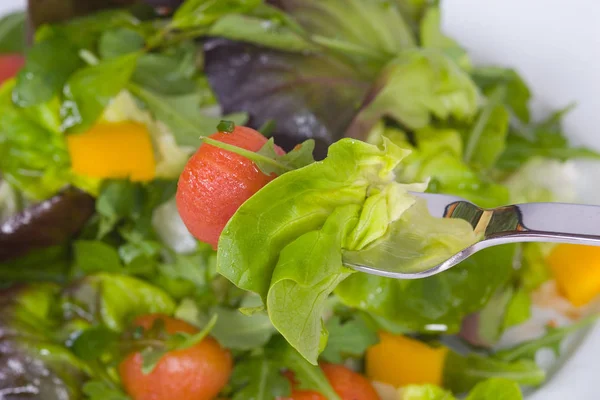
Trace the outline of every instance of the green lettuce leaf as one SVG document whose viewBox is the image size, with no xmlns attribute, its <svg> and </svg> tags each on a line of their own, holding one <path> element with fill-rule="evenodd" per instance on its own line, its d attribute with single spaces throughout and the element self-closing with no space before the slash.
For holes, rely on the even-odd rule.
<svg viewBox="0 0 600 400">
<path fill-rule="evenodd" d="M 424 385 L 408 385 L 403 387 L 398 390 L 398 400 L 456 400 L 452 393 L 447 391 L 443 389 L 438 386 L 431 384 L 426 384 Z"/>
<path fill-rule="evenodd" d="M 491 378 L 476 385 L 466 398 L 465 400 L 487 400 L 491 399 L 498 400 L 522 400 L 523 398 L 519 385 L 511 379 L 497 378 Z"/>
<path fill-rule="evenodd" d="M 422 47 L 436 49 L 443 51 L 449 57 L 464 69 L 468 70 L 471 66 L 471 62 L 465 50 L 455 41 L 441 32 L 441 13 L 439 7 L 432 6 L 427 8 L 421 20 L 420 27 L 420 40 Z"/>
<path fill-rule="evenodd" d="M 475 240 L 471 227 L 463 221 L 437 221 L 444 227 L 438 236 L 431 229 L 434 220 L 416 232 L 413 228 L 414 218 L 426 218 L 426 208 L 410 194 L 408 190 L 422 190 L 424 185 L 418 184 L 408 185 L 395 182 L 393 170 L 408 152 L 387 141 L 381 148 L 348 138 L 331 145 L 327 159 L 281 175 L 247 201 L 232 217 L 221 235 L 218 248 L 217 270 L 239 287 L 259 294 L 276 329 L 310 362 L 315 363 L 327 340 L 327 332 L 321 319 L 329 293 L 354 272 L 343 265 L 345 261 L 362 263 L 368 256 L 373 260 L 381 260 L 388 246 L 411 248 L 416 242 L 419 251 L 409 251 L 394 261 L 396 268 L 418 269 L 432 266 L 428 264 L 453 251 L 464 248 Z M 359 296 L 342 296 L 348 303 L 367 303 L 368 292 L 358 291 Z"/>
<path fill-rule="evenodd" d="M 369 130 L 384 116 L 392 118 L 408 128 L 415 129 L 423 128 L 429 125 L 433 118 L 444 119 L 453 118 L 459 121 L 470 121 L 476 114 L 478 110 L 479 94 L 477 88 L 469 76 L 441 51 L 429 49 L 416 49 L 402 51 L 381 72 L 365 106 L 357 116 L 349 132 L 351 136 L 360 137 L 360 133 Z"/>
<path fill-rule="evenodd" d="M 272 400 L 281 397 L 289 396 L 291 389 L 290 381 L 281 374 L 281 367 L 279 363 L 268 358 L 263 354 L 258 354 L 236 363 L 231 379 L 231 383 L 234 387 L 234 394 L 231 400 L 244 400 L 248 399 L 259 400 Z"/>
<path fill-rule="evenodd" d="M 327 345 L 321 354 L 321 358 L 332 363 L 341 363 L 348 357 L 360 358 L 364 355 L 368 347 L 375 345 L 378 341 L 378 337 L 375 331 L 360 316 L 356 316 L 346 321 L 342 322 L 341 317 L 335 316 L 326 322 L 326 328 L 328 332 L 328 338 Z"/>
<path fill-rule="evenodd" d="M 23 53 L 26 47 L 26 14 L 23 12 L 14 12 L 3 16 L 0 20 L 0 54 L 5 54 Z"/>
</svg>

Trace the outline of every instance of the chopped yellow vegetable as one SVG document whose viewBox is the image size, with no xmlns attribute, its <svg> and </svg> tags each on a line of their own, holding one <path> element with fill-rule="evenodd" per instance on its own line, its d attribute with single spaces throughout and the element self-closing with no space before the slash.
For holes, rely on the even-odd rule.
<svg viewBox="0 0 600 400">
<path fill-rule="evenodd" d="M 547 259 L 556 281 L 559 290 L 574 306 L 581 306 L 587 304 L 600 293 L 600 247 L 566 244 L 559 244 L 552 250 Z"/>
<path fill-rule="evenodd" d="M 142 124 L 134 122 L 121 122 L 117 123 L 99 123 L 83 134 L 72 134 L 67 137 L 68 149 L 70 154 L 73 171 L 78 174 L 98 178 L 128 178 L 133 181 L 148 181 L 154 179 L 156 167 L 153 148 L 150 136 L 146 127 Z"/>
<path fill-rule="evenodd" d="M 380 342 L 368 349 L 366 356 L 366 373 L 371 380 L 388 384 L 398 387 L 413 384 L 432 384 L 441 385 L 444 364 L 448 348 L 444 347 L 435 348 L 416 340 L 400 335 L 396 335 L 380 332 Z"/>
</svg>

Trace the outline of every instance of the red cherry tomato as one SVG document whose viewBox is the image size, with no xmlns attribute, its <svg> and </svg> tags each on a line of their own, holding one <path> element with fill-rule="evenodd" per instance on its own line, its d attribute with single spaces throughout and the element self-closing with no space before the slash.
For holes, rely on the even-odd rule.
<svg viewBox="0 0 600 400">
<path fill-rule="evenodd" d="M 0 55 L 0 84 L 9 79 L 15 76 L 18 72 L 23 66 L 25 62 L 25 60 L 23 56 L 16 54 L 6 54 L 4 55 Z"/>
<path fill-rule="evenodd" d="M 190 348 L 172 351 L 164 355 L 149 375 L 142 372 L 142 357 L 140 353 L 132 353 L 125 358 L 119 366 L 119 373 L 126 392 L 135 400 L 212 400 L 218 394 L 227 383 L 232 370 L 232 358 L 230 352 L 224 349 L 212 337 L 207 337 Z M 171 334 L 182 332 L 193 334 L 199 331 L 195 327 L 183 321 L 160 314 L 149 314 L 136 319 L 135 326 L 141 326 L 147 329 L 151 327 L 156 319 L 161 319 L 165 324 L 166 331 Z"/>
<path fill-rule="evenodd" d="M 322 363 L 321 368 L 335 392 L 340 396 L 341 400 L 379 400 L 379 396 L 369 381 L 363 376 L 341 365 Z M 328 400 L 322 394 L 312 391 L 294 389 L 289 398 L 281 398 L 278 400 Z M 292 374 L 286 373 L 286 377 L 292 382 L 292 386 L 295 386 L 295 381 Z"/>
<path fill-rule="evenodd" d="M 264 175 L 251 160 L 234 153 L 205 143 L 201 145 L 197 152 L 191 157 L 179 179 L 176 201 L 179 213 L 188 230 L 199 240 L 210 244 L 216 249 L 219 237 L 223 229 L 231 217 L 244 202 L 275 177 L 275 175 Z M 268 140 L 258 132 L 250 128 L 237 126 L 232 133 L 219 132 L 210 136 L 210 138 L 251 151 L 258 151 Z M 277 147 L 276 151 L 281 154 L 285 152 Z"/>
</svg>

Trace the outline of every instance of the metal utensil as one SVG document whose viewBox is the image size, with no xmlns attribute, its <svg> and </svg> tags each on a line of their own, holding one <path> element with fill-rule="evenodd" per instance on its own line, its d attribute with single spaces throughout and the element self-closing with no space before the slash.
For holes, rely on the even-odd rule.
<svg viewBox="0 0 600 400">
<path fill-rule="evenodd" d="M 428 277 L 449 269 L 482 249 L 502 244 L 522 242 L 553 242 L 600 246 L 600 206 L 557 203 L 532 203 L 511 205 L 490 209 L 485 209 L 458 197 L 438 194 L 420 193 L 412 193 L 426 200 L 430 214 L 435 217 L 463 219 L 470 223 L 476 233 L 480 234 L 480 240 L 455 254 L 443 262 L 428 269 L 418 272 L 403 272 L 371 265 L 344 264 L 354 269 L 372 274 L 399 279 L 415 279 Z"/>
</svg>

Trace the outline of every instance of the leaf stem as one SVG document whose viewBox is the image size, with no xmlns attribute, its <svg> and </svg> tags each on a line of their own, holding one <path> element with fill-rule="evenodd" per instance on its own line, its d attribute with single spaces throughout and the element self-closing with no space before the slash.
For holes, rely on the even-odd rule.
<svg viewBox="0 0 600 400">
<path fill-rule="evenodd" d="M 294 169 L 271 158 L 236 146 L 225 143 L 206 137 L 200 138 L 206 143 L 225 150 L 230 151 L 234 153 L 254 161 L 266 163 L 286 171 L 290 171 Z"/>
</svg>

